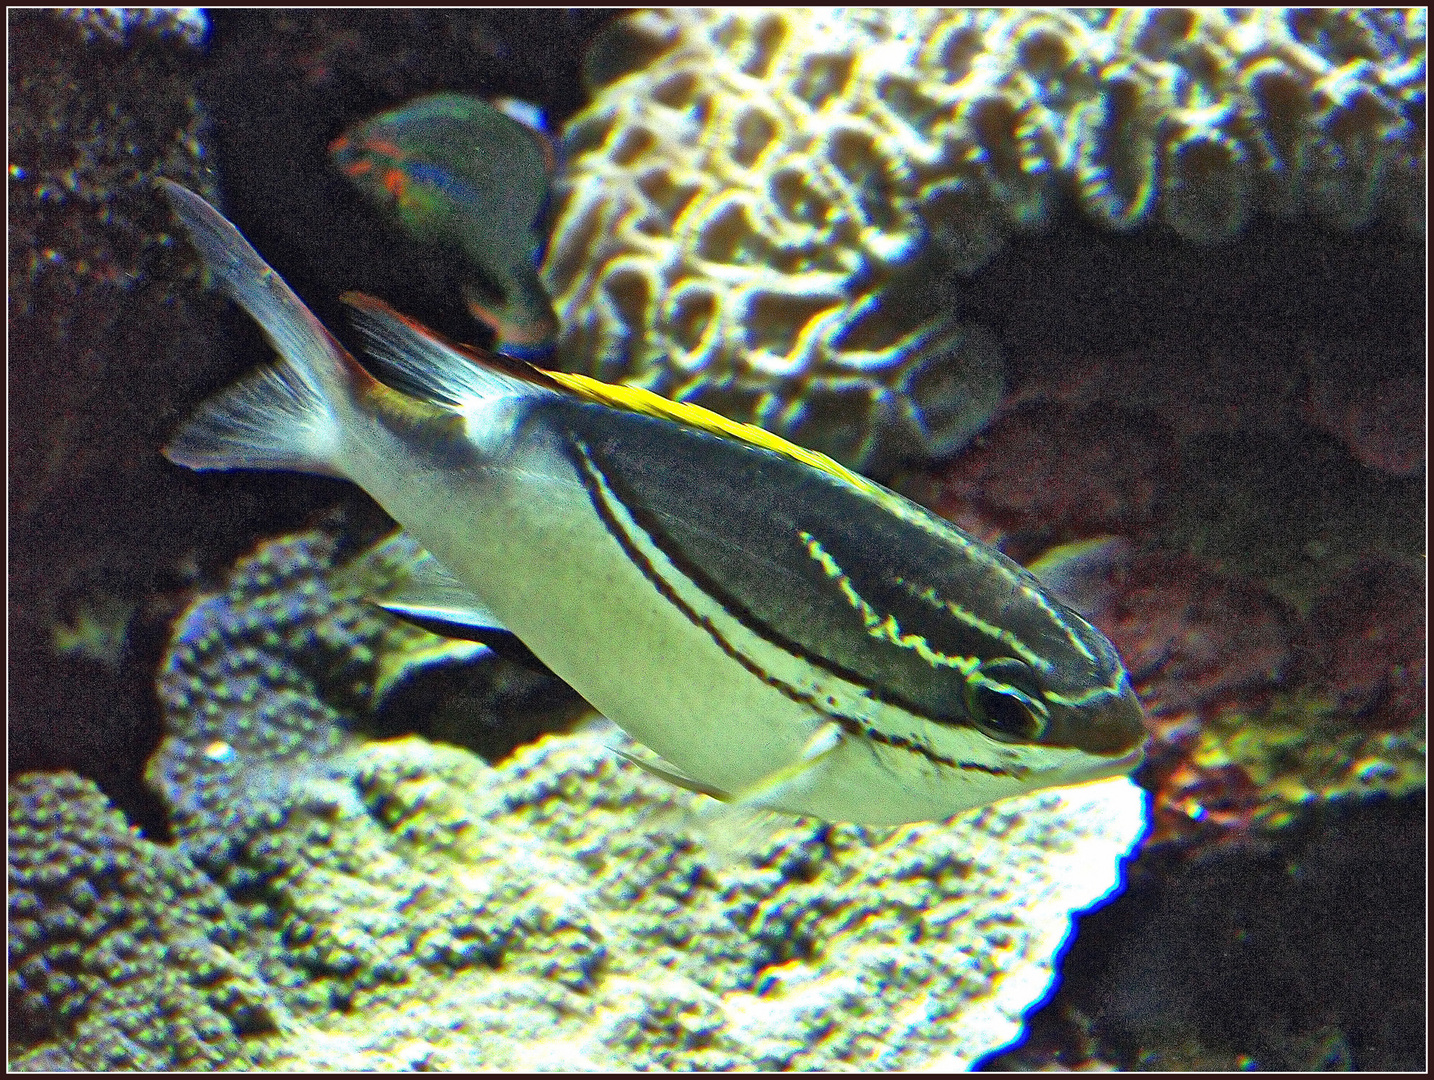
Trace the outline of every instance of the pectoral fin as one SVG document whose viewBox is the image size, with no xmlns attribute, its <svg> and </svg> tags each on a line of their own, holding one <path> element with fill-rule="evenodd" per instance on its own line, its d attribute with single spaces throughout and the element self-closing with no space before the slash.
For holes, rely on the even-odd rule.
<svg viewBox="0 0 1434 1080">
<path fill-rule="evenodd" d="M 515 635 L 504 627 L 479 599 L 428 553 L 410 568 L 403 584 L 372 602 L 392 614 L 437 635 L 454 639 L 475 641 L 487 646 L 500 656 L 541 673 L 556 677 L 548 667 Z"/>
<path fill-rule="evenodd" d="M 784 794 L 796 787 L 816 769 L 820 768 L 841 745 L 841 730 L 836 724 L 828 723 L 819 728 L 806 743 L 798 759 L 790 764 L 768 774 L 742 791 L 733 794 L 730 799 L 735 805 L 759 809 L 781 809 Z"/>
<path fill-rule="evenodd" d="M 642 757 L 616 747 L 609 747 L 614 753 L 655 777 L 682 789 L 705 795 L 722 802 L 729 802 L 732 797 L 722 790 L 693 779 L 674 769 L 664 761 L 660 765 L 654 760 Z"/>
<path fill-rule="evenodd" d="M 840 746 L 841 732 L 835 724 L 825 724 L 811 737 L 797 760 L 764 776 L 740 792 L 731 793 L 689 777 L 660 759 L 656 761 L 613 747 L 612 751 L 654 776 L 683 789 L 704 795 L 737 808 L 758 810 L 779 809 L 782 795 L 819 767 Z"/>
<path fill-rule="evenodd" d="M 1132 557 L 1131 543 L 1122 537 L 1100 536 L 1063 544 L 1049 550 L 1026 567 L 1056 599 L 1088 618 L 1104 609 L 1115 590 L 1111 578 L 1114 570 Z"/>
<path fill-rule="evenodd" d="M 652 775 L 683 789 L 709 796 L 713 801 L 702 801 L 676 816 L 676 824 L 685 834 L 698 837 L 714 866 L 732 865 L 764 846 L 781 829 L 789 826 L 792 812 L 783 807 L 784 798 L 826 763 L 841 743 L 841 731 L 832 723 L 820 728 L 808 741 L 798 759 L 758 780 L 740 792 L 730 793 L 688 777 L 654 755 L 641 756 L 613 747 L 612 751 Z M 657 821 L 673 816 L 672 809 L 657 814 Z"/>
</svg>

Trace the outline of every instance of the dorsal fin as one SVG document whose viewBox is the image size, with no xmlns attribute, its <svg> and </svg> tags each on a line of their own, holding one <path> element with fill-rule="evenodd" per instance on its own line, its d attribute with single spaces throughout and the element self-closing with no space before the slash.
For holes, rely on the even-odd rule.
<svg viewBox="0 0 1434 1080">
<path fill-rule="evenodd" d="M 792 458 L 870 494 L 877 494 L 881 489 L 823 453 L 803 448 L 757 425 L 739 422 L 692 403 L 672 401 L 643 388 L 607 383 L 586 375 L 542 369 L 514 357 L 487 353 L 442 337 L 377 299 L 359 292 L 346 292 L 339 298 L 352 309 L 356 326 L 370 342 L 371 354 L 382 369 L 397 376 L 400 386 L 423 397 L 459 408 L 470 401 L 492 396 L 494 379 L 516 380 L 617 409 L 669 420 L 692 428 L 754 445 Z"/>
<path fill-rule="evenodd" d="M 1131 543 L 1123 537 L 1103 535 L 1064 543 L 1049 550 L 1026 567 L 1053 597 L 1088 619 L 1103 611 L 1117 590 L 1112 575 L 1122 564 L 1129 564 L 1133 551 Z"/>
<path fill-rule="evenodd" d="M 565 390 L 542 370 L 516 358 L 487 353 L 443 337 L 376 298 L 352 290 L 339 297 L 351 310 L 353 322 L 369 343 L 369 353 L 379 369 L 395 383 L 397 388 L 421 398 L 456 407 L 494 396 L 499 389 L 510 393 L 514 381 L 556 391 Z"/>
</svg>

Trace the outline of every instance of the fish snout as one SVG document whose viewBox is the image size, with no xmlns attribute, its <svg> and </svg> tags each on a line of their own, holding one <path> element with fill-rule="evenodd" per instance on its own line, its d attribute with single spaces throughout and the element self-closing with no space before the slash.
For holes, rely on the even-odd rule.
<svg viewBox="0 0 1434 1080">
<path fill-rule="evenodd" d="M 1122 678 L 1120 692 L 1090 712 L 1085 718 L 1086 729 L 1080 742 L 1083 749 L 1093 754 L 1116 758 L 1122 763 L 1129 761 L 1129 768 L 1134 768 L 1143 758 L 1147 731 L 1145 727 L 1143 706 L 1127 678 Z"/>
</svg>

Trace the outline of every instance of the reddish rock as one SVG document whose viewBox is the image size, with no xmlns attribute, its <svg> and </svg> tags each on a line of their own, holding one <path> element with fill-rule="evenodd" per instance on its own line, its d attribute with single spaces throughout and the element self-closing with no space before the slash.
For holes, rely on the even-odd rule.
<svg viewBox="0 0 1434 1080">
<path fill-rule="evenodd" d="M 1414 375 L 1384 379 L 1365 390 L 1352 401 L 1346 413 L 1343 433 L 1345 441 L 1356 458 L 1366 465 L 1397 475 L 1408 476 L 1419 475 L 1424 471 L 1427 431 L 1423 380 Z"/>
<path fill-rule="evenodd" d="M 1311 381 L 1303 411 L 1308 422 L 1340 439 L 1356 459 L 1366 466 L 1397 476 L 1416 476 L 1424 473 L 1427 435 L 1424 385 L 1422 377 L 1413 374 L 1385 378 L 1369 384 L 1350 383 L 1330 377 L 1316 377 Z"/>
<path fill-rule="evenodd" d="M 1053 541 L 1105 533 L 1128 535 L 1149 527 L 1158 517 L 1157 495 L 1173 461 L 1169 434 L 1136 417 L 1098 408 L 1074 410 L 1046 403 L 1005 414 L 940 475 L 936 509 L 960 523 L 971 518 Z"/>
<path fill-rule="evenodd" d="M 1291 613 L 1275 596 L 1249 582 L 1212 572 L 1191 556 L 1152 551 L 1135 556 L 1125 569 L 1105 611 L 1095 612 L 1093 621 L 1109 636 L 1123 657 L 1149 711 L 1154 715 L 1184 713 L 1211 705 L 1238 692 L 1262 691 L 1274 685 L 1292 662 Z"/>
<path fill-rule="evenodd" d="M 1424 714 L 1426 613 L 1422 566 L 1391 558 L 1369 558 L 1321 592 L 1307 622 L 1304 637 L 1308 660 L 1305 666 L 1307 677 L 1331 691 L 1342 709 L 1357 715 L 1373 729 L 1403 730 Z"/>
<path fill-rule="evenodd" d="M 1179 839 L 1196 846 L 1237 842 L 1248 834 L 1263 795 L 1240 766 L 1202 767 L 1191 759 L 1203 727 L 1226 709 L 1257 709 L 1293 668 L 1295 615 L 1281 600 L 1249 581 L 1216 572 L 1191 555 L 1149 551 L 1136 554 L 1115 571 L 1116 582 L 1103 608 L 1090 613 L 1093 622 L 1109 636 L 1124 658 L 1145 708 L 1152 742 L 1139 780 L 1153 795 L 1154 826 L 1150 843 Z"/>
</svg>

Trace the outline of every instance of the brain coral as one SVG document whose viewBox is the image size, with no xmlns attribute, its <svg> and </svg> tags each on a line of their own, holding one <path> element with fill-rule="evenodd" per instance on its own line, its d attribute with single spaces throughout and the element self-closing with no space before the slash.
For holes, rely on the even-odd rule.
<svg viewBox="0 0 1434 1080">
<path fill-rule="evenodd" d="M 607 749 L 621 734 L 604 722 L 528 745 L 494 768 L 467 751 L 414 738 L 365 742 L 353 727 L 373 704 L 375 680 L 397 660 L 436 655 L 356 597 L 400 576 L 414 549 L 396 538 L 336 569 L 333 542 L 312 532 L 273 541 L 239 564 L 221 593 L 200 598 L 177 626 L 160 682 L 168 733 L 149 774 L 174 813 L 177 865 L 208 871 L 204 927 L 225 927 L 245 971 L 262 972 L 264 993 L 286 1011 L 285 1030 L 223 1045 L 212 1057 L 284 1067 L 576 1068 L 887 1067 L 964 1064 L 1018 1035 L 1022 1011 L 1044 992 L 1073 911 L 1095 902 L 1118 882 L 1120 860 L 1145 827 L 1144 797 L 1127 778 L 1009 801 L 945 823 L 878 832 L 782 818 L 739 829 L 702 811 L 703 800 L 657 780 Z M 19 815 L 28 830 L 11 882 L 55 878 L 67 897 L 70 874 L 54 846 L 71 832 L 63 799 Z M 162 850 L 131 836 L 113 811 L 80 803 L 79 820 L 111 837 L 106 856 L 127 882 Z M 11 924 L 27 943 L 67 901 L 31 902 Z M 12 1003 L 48 974 L 12 944 Z M 96 1029 L 108 1022 L 107 998 L 74 1007 Z M 162 961 L 182 984 L 187 962 L 179 952 Z M 139 992 L 136 1016 L 168 1008 Z M 48 999 L 18 1000 L 34 1014 Z M 54 1057 L 42 1040 L 33 1054 Z"/>
<path fill-rule="evenodd" d="M 961 447 L 991 414 L 1002 382 L 992 337 L 955 320 L 948 276 L 977 269 L 999 249 L 1007 232 L 1042 227 L 1062 196 L 1110 228 L 1127 229 L 1159 220 L 1184 238 L 1208 242 L 1234 237 L 1254 213 L 1312 213 L 1348 229 L 1384 216 L 1418 227 L 1423 218 L 1425 29 L 1423 12 L 1139 10 L 1135 11 L 649 11 L 626 18 L 601 39 L 588 63 L 596 97 L 565 129 L 568 161 L 556 184 L 553 240 L 543 273 L 563 323 L 559 352 L 564 362 L 749 419 L 862 466 L 899 455 L 938 455 Z"/>
</svg>

